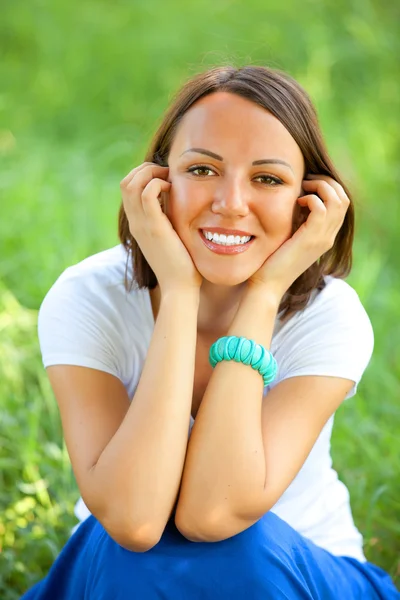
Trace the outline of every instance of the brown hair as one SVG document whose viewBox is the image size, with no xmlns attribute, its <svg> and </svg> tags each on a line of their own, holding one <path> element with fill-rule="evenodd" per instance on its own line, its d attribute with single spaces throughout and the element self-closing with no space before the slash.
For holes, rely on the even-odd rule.
<svg viewBox="0 0 400 600">
<path fill-rule="evenodd" d="M 295 280 L 282 299 L 279 311 L 283 311 L 281 317 L 287 318 L 306 306 L 314 289 L 321 290 L 325 287 L 324 275 L 331 275 L 338 278 L 344 278 L 349 274 L 352 264 L 352 245 L 354 233 L 354 208 L 349 191 L 341 179 L 330 158 L 323 140 L 315 109 L 308 95 L 296 81 L 284 72 L 262 66 L 247 66 L 240 68 L 229 66 L 213 68 L 194 77 L 186 83 L 176 95 L 153 139 L 144 160 L 167 166 L 169 153 L 177 127 L 183 116 L 199 99 L 219 91 L 234 93 L 251 101 L 271 112 L 285 127 L 300 147 L 305 163 L 305 173 L 322 174 L 328 175 L 342 185 L 350 200 L 350 204 L 343 223 L 336 237 L 333 247 L 299 277 Z M 153 289 L 157 284 L 156 276 L 147 262 L 129 229 L 129 225 L 122 203 L 119 212 L 119 239 L 129 253 L 132 252 L 133 279 L 139 287 Z M 293 217 L 292 235 L 307 218 L 309 211 L 296 205 Z M 127 289 L 127 279 L 125 275 L 125 285 Z"/>
</svg>

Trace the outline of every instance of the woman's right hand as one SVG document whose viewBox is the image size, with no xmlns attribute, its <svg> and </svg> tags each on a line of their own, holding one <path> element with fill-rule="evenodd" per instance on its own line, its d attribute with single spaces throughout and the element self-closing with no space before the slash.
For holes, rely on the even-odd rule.
<svg viewBox="0 0 400 600">
<path fill-rule="evenodd" d="M 130 232 L 138 244 L 145 258 L 157 277 L 161 292 L 174 291 L 199 290 L 203 279 L 194 264 L 190 255 L 160 205 L 159 196 L 163 193 L 168 194 L 172 185 L 167 180 L 169 169 L 153 163 L 146 162 L 134 169 L 121 181 L 120 185 L 125 212 L 129 223 Z"/>
</svg>

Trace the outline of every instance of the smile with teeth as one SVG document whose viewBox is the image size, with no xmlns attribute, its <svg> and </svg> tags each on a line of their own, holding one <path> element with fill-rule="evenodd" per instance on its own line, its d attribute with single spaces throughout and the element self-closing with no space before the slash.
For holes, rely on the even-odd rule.
<svg viewBox="0 0 400 600">
<path fill-rule="evenodd" d="M 236 236 L 230 235 L 226 236 L 225 234 L 212 233 L 202 229 L 202 233 L 206 239 L 216 244 L 226 246 L 241 245 L 245 244 L 251 240 L 253 236 Z"/>
</svg>

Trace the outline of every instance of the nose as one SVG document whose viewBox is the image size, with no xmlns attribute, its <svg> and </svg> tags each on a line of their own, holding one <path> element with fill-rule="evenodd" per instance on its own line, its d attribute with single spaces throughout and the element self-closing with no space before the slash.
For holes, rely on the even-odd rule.
<svg viewBox="0 0 400 600">
<path fill-rule="evenodd" d="M 212 206 L 212 212 L 229 217 L 247 216 L 249 212 L 248 199 L 249 201 L 248 194 L 244 185 L 237 179 L 228 179 L 224 180 L 221 178 L 220 184 L 214 192 L 214 196 Z"/>
</svg>

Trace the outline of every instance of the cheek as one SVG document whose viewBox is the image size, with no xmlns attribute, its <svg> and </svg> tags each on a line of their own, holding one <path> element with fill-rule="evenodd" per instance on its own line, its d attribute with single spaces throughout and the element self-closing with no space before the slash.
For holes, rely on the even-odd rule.
<svg viewBox="0 0 400 600">
<path fill-rule="evenodd" d="M 278 201 L 274 202 L 273 200 L 264 205 L 260 214 L 266 231 L 271 234 L 275 234 L 278 236 L 290 236 L 292 228 L 293 208 L 293 201 L 287 202 L 283 201 Z"/>
<path fill-rule="evenodd" d="M 195 205 L 193 192 L 190 188 L 189 182 L 182 180 L 172 178 L 171 182 L 172 184 L 169 194 L 168 201 L 168 207 L 166 213 L 175 230 L 179 233 L 181 229 L 184 230 L 191 213 Z"/>
<path fill-rule="evenodd" d="M 183 208 L 184 205 L 187 204 L 188 197 L 190 196 L 190 187 L 186 181 L 172 178 L 171 183 L 170 198 L 171 202 L 171 206 L 174 207 L 179 206 Z"/>
<path fill-rule="evenodd" d="M 172 184 L 169 196 L 169 216 L 173 219 L 177 221 L 196 213 L 201 204 L 204 197 L 201 186 L 196 185 L 192 182 L 186 179 L 172 178 L 171 181 Z"/>
</svg>

